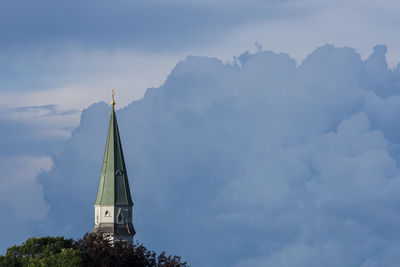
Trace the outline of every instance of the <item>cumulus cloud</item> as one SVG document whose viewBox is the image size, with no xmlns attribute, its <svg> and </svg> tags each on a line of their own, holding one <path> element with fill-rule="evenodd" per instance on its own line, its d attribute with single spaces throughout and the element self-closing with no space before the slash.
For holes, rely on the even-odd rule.
<svg viewBox="0 0 400 267">
<path fill-rule="evenodd" d="M 225 64 L 216 58 L 190 57 L 178 63 L 161 87 L 148 89 L 144 97 L 117 112 L 134 202 L 134 223 L 137 230 L 137 239 L 151 248 L 185 256 L 194 266 L 394 266 L 397 262 L 399 231 L 400 180 L 398 164 L 400 157 L 399 142 L 400 130 L 396 122 L 400 115 L 399 72 L 388 68 L 385 59 L 386 47 L 378 46 L 366 61 L 352 48 L 336 48 L 330 44 L 317 49 L 298 65 L 289 55 L 263 51 L 239 57 L 237 63 Z M 110 107 L 103 103 L 98 103 L 83 111 L 80 125 L 74 131 L 62 152 L 52 157 L 54 168 L 38 177 L 44 189 L 44 196 L 50 207 L 51 231 L 76 237 L 92 228 L 93 202 L 96 194 L 106 136 Z"/>
</svg>

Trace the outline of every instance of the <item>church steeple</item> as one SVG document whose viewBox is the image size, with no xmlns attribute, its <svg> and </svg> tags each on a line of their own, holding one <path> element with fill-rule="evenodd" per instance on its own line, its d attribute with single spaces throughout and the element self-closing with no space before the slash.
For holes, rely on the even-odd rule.
<svg viewBox="0 0 400 267">
<path fill-rule="evenodd" d="M 106 235 L 114 242 L 119 242 L 132 243 L 132 238 L 135 233 L 132 223 L 132 208 L 133 204 L 130 192 L 129 184 L 122 148 L 115 110 L 114 91 L 113 89 L 111 105 L 112 106 L 105 151 L 97 196 L 96 200 L 94 204 L 95 208 L 95 225 L 93 231 L 101 231 Z"/>
<path fill-rule="evenodd" d="M 118 125 L 114 107 L 115 103 L 113 98 L 112 103 L 112 108 L 106 144 L 100 180 L 97 197 L 94 205 L 133 205 L 131 197 L 125 163 L 119 133 Z"/>
</svg>

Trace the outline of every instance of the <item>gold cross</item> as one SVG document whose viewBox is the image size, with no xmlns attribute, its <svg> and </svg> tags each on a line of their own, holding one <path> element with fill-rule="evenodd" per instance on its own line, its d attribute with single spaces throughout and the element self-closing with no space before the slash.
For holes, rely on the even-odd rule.
<svg viewBox="0 0 400 267">
<path fill-rule="evenodd" d="M 113 88 L 112 90 L 112 94 L 111 92 L 112 96 L 111 106 L 114 106 L 115 104 L 114 97 L 115 93 Z"/>
</svg>

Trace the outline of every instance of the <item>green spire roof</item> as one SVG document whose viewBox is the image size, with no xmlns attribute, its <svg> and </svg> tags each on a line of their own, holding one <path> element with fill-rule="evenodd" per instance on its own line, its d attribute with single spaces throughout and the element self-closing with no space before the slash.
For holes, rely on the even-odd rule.
<svg viewBox="0 0 400 267">
<path fill-rule="evenodd" d="M 133 204 L 130 193 L 129 185 L 123 153 L 119 133 L 113 102 L 112 103 L 112 108 L 105 151 L 99 186 L 96 200 L 94 205 L 127 205 L 132 206 Z"/>
</svg>

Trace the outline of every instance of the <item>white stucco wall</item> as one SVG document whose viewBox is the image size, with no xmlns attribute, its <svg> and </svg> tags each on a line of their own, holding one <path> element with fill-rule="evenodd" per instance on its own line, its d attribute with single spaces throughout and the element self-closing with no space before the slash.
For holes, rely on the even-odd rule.
<svg viewBox="0 0 400 267">
<path fill-rule="evenodd" d="M 99 206 L 95 206 L 95 224 L 104 223 L 112 223 L 114 222 L 115 214 L 115 207 L 112 205 L 97 205 Z"/>
<path fill-rule="evenodd" d="M 121 206 L 105 205 L 96 205 L 95 208 L 95 224 L 104 223 L 131 223 L 132 221 L 132 207 Z M 118 221 L 118 216 L 121 215 L 122 219 L 122 221 Z"/>
</svg>

